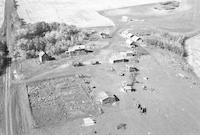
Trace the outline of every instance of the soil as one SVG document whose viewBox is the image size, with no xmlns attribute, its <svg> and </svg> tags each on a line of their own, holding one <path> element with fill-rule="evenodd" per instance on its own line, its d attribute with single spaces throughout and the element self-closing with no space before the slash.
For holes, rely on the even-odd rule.
<svg viewBox="0 0 200 135">
<path fill-rule="evenodd" d="M 51 79 L 39 81 L 39 82 L 28 83 L 27 86 L 28 95 L 31 109 L 36 126 L 39 127 L 46 126 L 60 122 L 68 121 L 70 119 L 85 117 L 92 115 L 94 116 L 100 113 L 98 111 L 98 107 L 95 103 L 90 95 L 89 96 L 90 89 L 81 79 L 72 75 L 73 76 L 68 76 Z"/>
</svg>

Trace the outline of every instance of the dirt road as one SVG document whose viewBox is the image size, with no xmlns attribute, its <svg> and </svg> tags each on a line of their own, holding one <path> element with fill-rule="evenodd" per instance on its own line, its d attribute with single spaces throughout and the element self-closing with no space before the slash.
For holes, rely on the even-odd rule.
<svg viewBox="0 0 200 135">
<path fill-rule="evenodd" d="M 11 90 L 10 92 L 11 88 L 11 70 L 10 65 L 9 65 L 6 70 L 6 74 L 4 75 L 4 79 L 5 89 L 4 87 L 5 99 L 4 103 L 5 105 L 5 135 L 14 135 L 13 132 L 13 122 L 12 107 L 12 101 Z"/>
</svg>

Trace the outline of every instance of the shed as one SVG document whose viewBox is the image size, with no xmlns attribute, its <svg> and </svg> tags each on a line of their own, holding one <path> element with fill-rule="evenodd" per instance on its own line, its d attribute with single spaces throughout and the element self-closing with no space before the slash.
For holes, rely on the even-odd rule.
<svg viewBox="0 0 200 135">
<path fill-rule="evenodd" d="M 143 40 L 139 37 L 134 35 L 134 36 L 131 37 L 131 38 L 133 42 L 138 42 Z"/>
<path fill-rule="evenodd" d="M 126 36 L 126 38 L 132 38 L 130 37 L 135 36 L 131 33 L 128 33 Z"/>
<path fill-rule="evenodd" d="M 121 21 L 124 22 L 128 22 L 129 18 L 128 16 L 122 16 Z"/>
<path fill-rule="evenodd" d="M 132 41 L 134 40 L 130 38 L 126 40 L 126 42 L 128 45 L 132 45 L 134 41 Z"/>
<path fill-rule="evenodd" d="M 96 99 L 98 103 L 99 102 L 102 104 L 111 104 L 115 102 L 118 102 L 119 100 L 119 98 L 117 96 L 110 93 L 106 91 L 107 92 L 103 91 L 99 93 L 98 94 L 96 98 L 98 99 Z"/>
<path fill-rule="evenodd" d="M 130 60 L 128 58 L 120 53 L 115 55 L 114 55 L 109 59 L 110 63 L 114 64 L 113 63 L 123 62 L 127 62 Z"/>
<path fill-rule="evenodd" d="M 131 92 L 136 91 L 133 86 L 123 86 L 121 89 L 121 91 L 126 92 Z"/>
<path fill-rule="evenodd" d="M 128 30 L 126 30 L 122 32 L 121 33 L 120 35 L 124 38 L 126 38 L 128 33 L 129 33 Z"/>
<path fill-rule="evenodd" d="M 84 45 L 75 45 L 77 46 L 73 46 L 68 48 L 68 52 L 72 52 L 76 51 L 85 50 L 86 48 L 86 46 Z"/>
<path fill-rule="evenodd" d="M 137 53 L 136 52 L 131 50 L 131 51 L 120 52 L 121 55 L 125 57 L 131 57 L 136 55 Z"/>
<path fill-rule="evenodd" d="M 38 55 L 39 55 L 39 62 L 42 63 L 45 61 L 49 60 L 49 56 L 43 51 L 40 51 Z"/>
</svg>

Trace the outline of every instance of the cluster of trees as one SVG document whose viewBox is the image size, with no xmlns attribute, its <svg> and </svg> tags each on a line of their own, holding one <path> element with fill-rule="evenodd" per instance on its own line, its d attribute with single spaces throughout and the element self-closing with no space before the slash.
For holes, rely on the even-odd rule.
<svg viewBox="0 0 200 135">
<path fill-rule="evenodd" d="M 163 49 L 169 50 L 170 51 L 181 56 L 183 56 L 185 52 L 184 46 L 183 45 L 186 37 L 182 35 L 165 32 L 161 32 L 159 31 L 157 32 L 152 33 L 150 34 L 152 35 L 147 38 L 146 39 L 147 44 L 162 48 Z"/>
<path fill-rule="evenodd" d="M 53 23 L 37 22 L 39 23 L 32 24 L 28 24 L 17 30 L 16 34 L 15 39 L 16 40 L 13 52 L 13 57 L 15 58 L 19 58 L 19 57 L 23 59 L 33 58 L 37 57 L 39 52 L 41 51 L 45 51 L 47 53 L 51 55 L 58 55 L 65 52 L 69 47 L 75 45 L 79 44 L 83 44 L 85 42 L 90 39 L 95 32 L 88 31 L 77 28 L 76 26 L 63 24 L 59 23 Z"/>
<path fill-rule="evenodd" d="M 0 40 L 0 75 L 1 75 L 6 66 L 6 63 L 4 62 L 6 62 L 7 48 L 5 40 Z"/>
</svg>

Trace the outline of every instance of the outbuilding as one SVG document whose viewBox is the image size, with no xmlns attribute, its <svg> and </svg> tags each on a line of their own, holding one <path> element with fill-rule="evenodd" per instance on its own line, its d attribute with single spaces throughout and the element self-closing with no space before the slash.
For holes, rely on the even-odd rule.
<svg viewBox="0 0 200 135">
<path fill-rule="evenodd" d="M 137 53 L 134 51 L 126 51 L 124 52 L 120 52 L 120 56 L 121 55 L 125 57 L 131 57 L 136 55 Z"/>
<path fill-rule="evenodd" d="M 129 38 L 126 40 L 126 42 L 128 45 L 132 45 L 134 43 L 133 39 Z"/>
<path fill-rule="evenodd" d="M 139 37 L 135 35 L 131 37 L 132 41 L 135 42 L 139 42 L 143 40 Z"/>
<path fill-rule="evenodd" d="M 128 16 L 122 16 L 121 21 L 124 22 L 128 22 L 129 18 Z"/>
<path fill-rule="evenodd" d="M 121 33 L 120 35 L 124 38 L 126 38 L 128 33 L 129 33 L 128 30 L 126 30 L 122 32 Z"/>
<path fill-rule="evenodd" d="M 49 60 L 49 56 L 43 51 L 40 51 L 38 55 L 39 55 L 39 62 L 42 63 Z"/>
<path fill-rule="evenodd" d="M 86 49 L 86 46 L 84 45 L 78 45 L 70 47 L 69 47 L 67 52 L 70 52 L 68 53 L 72 52 L 84 50 Z"/>
<path fill-rule="evenodd" d="M 110 63 L 115 64 L 113 63 L 125 62 L 129 62 L 129 59 L 120 53 L 119 54 L 113 55 L 109 60 Z"/>
<path fill-rule="evenodd" d="M 128 33 L 126 36 L 126 38 L 130 38 L 134 36 L 132 33 Z"/>
<path fill-rule="evenodd" d="M 106 91 L 107 92 L 103 91 L 99 93 L 98 94 L 96 97 L 96 101 L 99 102 L 101 103 L 99 104 L 105 104 L 103 105 L 107 104 L 111 104 L 119 101 L 119 98 L 117 96 L 110 93 Z"/>
</svg>

